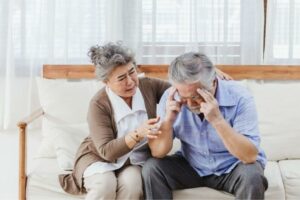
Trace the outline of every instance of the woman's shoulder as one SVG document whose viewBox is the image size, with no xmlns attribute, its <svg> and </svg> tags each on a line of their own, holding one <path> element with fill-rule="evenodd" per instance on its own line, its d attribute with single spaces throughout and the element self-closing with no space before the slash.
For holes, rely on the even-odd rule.
<svg viewBox="0 0 300 200">
<path fill-rule="evenodd" d="M 110 106 L 109 101 L 109 100 L 105 87 L 102 88 L 98 91 L 96 93 L 91 99 L 90 102 L 90 106 L 105 107 Z"/>
</svg>

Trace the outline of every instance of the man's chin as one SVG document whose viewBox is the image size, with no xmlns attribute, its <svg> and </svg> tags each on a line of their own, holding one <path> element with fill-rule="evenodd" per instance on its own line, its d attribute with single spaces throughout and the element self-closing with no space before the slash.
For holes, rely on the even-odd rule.
<svg viewBox="0 0 300 200">
<path fill-rule="evenodd" d="M 199 111 L 190 111 L 194 114 L 197 114 L 198 115 L 202 113 Z"/>
<path fill-rule="evenodd" d="M 201 107 L 193 108 L 189 108 L 188 106 L 189 111 L 190 111 L 195 114 L 199 115 L 201 113 L 200 108 Z"/>
</svg>

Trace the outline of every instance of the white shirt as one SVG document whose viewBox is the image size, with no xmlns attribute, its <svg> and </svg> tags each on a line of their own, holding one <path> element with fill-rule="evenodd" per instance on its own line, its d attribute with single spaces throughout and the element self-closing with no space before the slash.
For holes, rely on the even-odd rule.
<svg viewBox="0 0 300 200">
<path fill-rule="evenodd" d="M 143 97 L 138 87 L 132 101 L 132 109 L 127 105 L 125 101 L 106 86 L 106 90 L 108 97 L 111 102 L 114 113 L 114 116 L 117 127 L 117 136 L 118 138 L 122 137 L 130 132 L 134 131 L 134 130 L 148 119 Z M 147 153 L 148 152 L 146 142 L 147 144 L 147 140 L 145 137 L 141 142 L 136 145 L 131 151 L 119 158 L 118 158 L 116 163 L 112 163 L 102 162 L 99 161 L 94 163 L 87 167 L 85 171 L 83 176 L 86 177 L 93 175 L 96 173 L 102 173 L 116 170 L 122 167 L 129 157 L 131 164 L 136 165 L 142 165 L 146 160 L 148 158 Z"/>
</svg>

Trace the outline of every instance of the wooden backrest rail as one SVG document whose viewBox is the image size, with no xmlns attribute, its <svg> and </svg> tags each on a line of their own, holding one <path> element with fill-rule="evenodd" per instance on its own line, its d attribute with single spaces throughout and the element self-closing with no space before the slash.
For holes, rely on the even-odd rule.
<svg viewBox="0 0 300 200">
<path fill-rule="evenodd" d="M 269 80 L 300 80 L 300 65 L 217 65 L 218 68 L 232 76 L 235 80 L 246 79 Z M 95 78 L 94 72 L 96 68 L 92 65 L 44 65 L 43 70 L 43 77 L 51 79 L 60 79 L 58 78 L 67 79 L 91 79 Z M 168 65 L 138 65 L 139 71 L 144 72 L 146 76 L 167 79 L 167 75 Z"/>
</svg>

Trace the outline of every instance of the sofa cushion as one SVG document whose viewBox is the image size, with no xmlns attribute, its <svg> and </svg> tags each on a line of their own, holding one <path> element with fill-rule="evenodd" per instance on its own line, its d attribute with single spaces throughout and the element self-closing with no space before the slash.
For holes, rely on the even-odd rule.
<svg viewBox="0 0 300 200">
<path fill-rule="evenodd" d="M 88 124 L 86 123 L 81 123 L 83 124 L 78 124 L 66 125 L 60 126 L 55 129 L 56 133 L 56 136 L 54 146 L 57 158 L 58 166 L 63 170 L 73 170 L 74 163 L 75 159 L 75 156 L 79 147 L 83 140 L 87 137 L 89 133 Z"/>
<path fill-rule="evenodd" d="M 67 173 L 59 168 L 57 162 L 56 158 L 40 158 L 35 160 L 35 164 L 32 169 L 27 178 L 26 195 L 26 199 L 31 200 L 54 200 L 52 199 L 59 200 L 75 200 L 84 199 L 84 196 L 71 195 L 63 191 L 59 183 L 58 174 Z"/>
<path fill-rule="evenodd" d="M 84 196 L 77 196 L 68 194 L 63 191 L 59 184 L 58 178 L 58 174 L 69 173 L 59 168 L 56 158 L 40 158 L 35 160 L 35 164 L 28 176 L 27 187 L 27 199 L 33 200 L 46 199 L 69 200 L 84 199 Z M 281 199 L 285 199 L 284 195 L 285 195 L 282 181 L 278 163 L 273 161 L 267 163 L 265 171 L 265 175 L 267 178 L 269 183 L 269 187 L 265 194 L 265 200 Z M 177 190 L 173 192 L 174 199 L 234 199 L 234 196 L 225 192 L 219 191 L 204 187 L 200 188 L 197 188 L 181 190 Z M 299 165 L 300 163 L 293 163 Z"/>
<path fill-rule="evenodd" d="M 299 199 L 300 195 L 300 169 L 299 171 L 300 164 L 300 160 L 282 160 L 284 161 L 279 161 L 279 166 L 281 171 L 283 182 L 285 189 L 286 199 Z"/>
<path fill-rule="evenodd" d="M 265 193 L 265 199 L 276 199 L 280 200 L 285 199 L 285 189 L 282 180 L 279 165 L 277 161 L 268 161 L 265 168 L 264 174 L 268 181 L 268 188 L 266 192 Z"/>
<path fill-rule="evenodd" d="M 43 118 L 42 131 L 43 136 L 42 143 L 36 157 L 45 157 L 49 158 L 57 156 L 56 155 L 53 144 L 55 143 L 55 139 L 57 136 L 57 127 L 65 125 L 86 123 L 87 111 L 90 100 L 95 93 L 101 88 L 102 88 L 104 84 L 100 82 L 93 80 L 87 80 L 74 82 L 63 79 L 59 79 L 51 80 L 52 79 L 36 78 L 39 94 L 39 98 L 41 106 L 45 113 Z"/>
<path fill-rule="evenodd" d="M 261 133 L 261 147 L 265 150 L 268 160 L 276 160 L 300 158 L 300 136 L 300 125 L 296 122 L 300 122 L 300 113 L 296 110 L 299 106 L 300 98 L 300 83 L 276 82 L 263 83 L 257 82 L 249 82 L 248 87 L 254 96 L 257 108 L 259 121 L 259 126 Z"/>
</svg>

